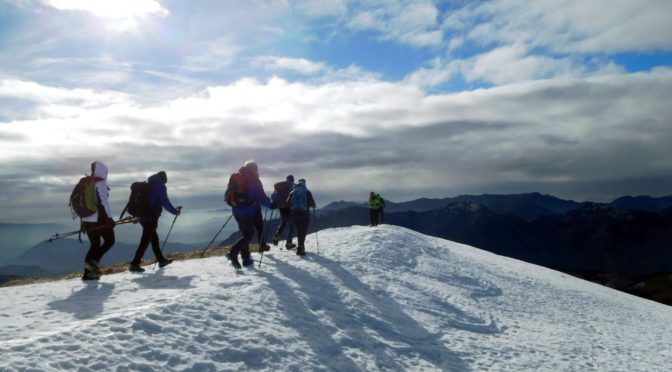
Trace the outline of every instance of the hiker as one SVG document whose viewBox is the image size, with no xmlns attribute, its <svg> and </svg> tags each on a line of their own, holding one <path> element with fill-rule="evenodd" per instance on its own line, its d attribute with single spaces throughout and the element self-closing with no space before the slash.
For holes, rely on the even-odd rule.
<svg viewBox="0 0 672 372">
<path fill-rule="evenodd" d="M 108 169 L 106 165 L 100 161 L 96 161 L 91 164 L 91 174 L 95 181 L 97 211 L 86 217 L 82 217 L 82 228 L 85 232 L 90 242 L 90 246 L 85 258 L 85 266 L 84 273 L 82 277 L 83 280 L 92 280 L 99 279 L 101 275 L 101 271 L 99 267 L 100 261 L 105 253 L 114 245 L 115 241 L 114 227 L 115 225 L 109 204 L 109 188 L 107 182 Z M 101 247 L 101 237 L 105 241 Z"/>
<path fill-rule="evenodd" d="M 293 189 L 294 185 L 294 178 L 291 174 L 287 176 L 285 181 L 277 182 L 274 186 L 274 190 L 271 199 L 274 204 L 279 210 L 281 221 L 277 229 L 273 239 L 273 245 L 277 246 L 281 238 L 282 233 L 285 227 L 288 228 L 287 232 L 286 249 L 293 249 L 295 246 L 292 242 L 294 231 L 294 225 L 290 221 L 290 207 L 287 201 L 289 194 Z"/>
<path fill-rule="evenodd" d="M 311 192 L 307 189 L 305 179 L 300 179 L 291 192 L 287 201 L 291 209 L 290 214 L 292 221 L 296 228 L 297 232 L 298 245 L 296 254 L 300 256 L 305 256 L 305 240 L 308 228 L 310 215 L 309 210 L 311 208 L 315 208 L 315 203 Z"/>
<path fill-rule="evenodd" d="M 249 244 L 255 232 L 255 220 L 258 220 L 261 215 L 261 205 L 270 208 L 272 203 L 265 193 L 263 186 L 259 178 L 257 163 L 252 160 L 248 160 L 238 172 L 231 175 L 227 189 L 226 198 L 227 203 L 232 206 L 233 215 L 237 222 L 241 234 L 241 238 L 235 242 L 227 256 L 236 270 L 242 268 L 237 256 L 240 254 L 243 266 L 249 266 L 254 263 L 249 250 Z"/>
<path fill-rule="evenodd" d="M 382 209 L 384 205 L 384 201 L 382 199 L 379 195 L 372 191 L 371 190 L 370 195 L 368 202 L 370 207 L 370 219 L 371 223 L 370 226 L 377 226 Z"/>
<path fill-rule="evenodd" d="M 180 215 L 182 206 L 174 207 L 168 198 L 166 185 L 167 181 L 167 175 L 163 170 L 148 178 L 148 189 L 146 212 L 139 216 L 139 220 L 143 229 L 140 241 L 134 257 L 129 266 L 129 271 L 134 272 L 143 272 L 146 270 L 140 266 L 143 257 L 149 244 L 151 243 L 153 253 L 160 267 L 165 267 L 174 261 L 165 257 L 161 252 L 157 230 L 159 219 L 163 209 L 174 215 Z"/>
</svg>

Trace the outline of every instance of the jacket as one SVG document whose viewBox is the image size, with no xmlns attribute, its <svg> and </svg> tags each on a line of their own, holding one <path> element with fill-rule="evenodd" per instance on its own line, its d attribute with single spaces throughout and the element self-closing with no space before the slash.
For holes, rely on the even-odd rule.
<svg viewBox="0 0 672 372">
<path fill-rule="evenodd" d="M 92 215 L 82 218 L 82 222 L 91 222 L 95 223 L 102 222 L 106 222 L 112 215 L 109 203 L 109 187 L 107 183 L 108 168 L 105 164 L 99 161 L 96 161 L 91 164 L 92 172 L 92 176 L 99 178 L 95 185 L 97 194 L 98 210 Z"/>
<path fill-rule="evenodd" d="M 148 182 L 150 185 L 150 193 L 148 199 L 148 214 L 139 219 L 144 223 L 158 221 L 164 207 L 170 214 L 177 215 L 177 209 L 173 206 L 168 197 L 166 184 L 167 182 L 167 175 L 162 171 L 149 177 Z"/>
<path fill-rule="evenodd" d="M 384 206 L 384 202 L 382 198 L 380 195 L 376 195 L 374 196 L 369 198 L 368 202 L 371 209 L 379 209 Z"/>
</svg>

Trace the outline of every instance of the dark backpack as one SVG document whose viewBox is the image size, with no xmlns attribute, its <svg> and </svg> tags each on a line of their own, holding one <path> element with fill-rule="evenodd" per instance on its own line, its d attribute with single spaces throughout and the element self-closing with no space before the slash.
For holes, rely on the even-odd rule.
<svg viewBox="0 0 672 372">
<path fill-rule="evenodd" d="M 125 210 L 134 217 L 147 217 L 150 213 L 149 202 L 149 198 L 151 191 L 151 185 L 147 182 L 133 182 L 130 188 L 131 192 L 128 203 Z M 122 214 L 123 217 L 123 211 Z"/>
<path fill-rule="evenodd" d="M 295 185 L 293 190 L 291 193 L 291 210 L 299 210 L 308 211 L 308 201 L 307 197 L 308 193 L 306 186 L 302 183 L 298 183 L 300 184 Z"/>
<path fill-rule="evenodd" d="M 272 195 L 272 201 L 276 203 L 279 208 L 286 208 L 286 201 L 290 191 L 287 181 L 281 181 L 274 184 L 274 191 Z"/>
<path fill-rule="evenodd" d="M 225 193 L 225 200 L 228 205 L 232 207 L 242 207 L 246 206 L 251 205 L 251 201 L 247 199 L 246 192 L 246 181 L 245 177 L 242 173 L 239 172 L 231 174 L 228 182 L 227 189 Z"/>
<path fill-rule="evenodd" d="M 96 213 L 98 209 L 98 201 L 96 187 L 96 182 L 101 179 L 91 176 L 86 176 L 81 178 L 74 188 L 70 196 L 69 205 L 73 213 L 73 217 L 78 216 L 81 218 L 88 217 Z"/>
</svg>

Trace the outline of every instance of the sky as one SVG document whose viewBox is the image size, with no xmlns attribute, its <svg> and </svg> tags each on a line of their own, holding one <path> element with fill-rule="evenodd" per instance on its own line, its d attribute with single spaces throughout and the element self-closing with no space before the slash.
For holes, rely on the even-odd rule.
<svg viewBox="0 0 672 372">
<path fill-rule="evenodd" d="M 95 159 L 108 165 L 113 214 L 121 212 L 131 184 L 161 170 L 167 171 L 169 196 L 186 211 L 221 210 L 227 177 L 249 159 L 257 160 L 267 193 L 289 174 L 306 179 L 320 207 L 337 200 L 364 201 L 372 190 L 397 203 L 422 197 L 445 197 L 463 194 L 540 192 L 578 201 L 608 202 L 623 195 L 672 195 L 672 108 L 668 101 L 672 93 L 672 1 L 662 0 L 429 1 L 383 0 L 251 1 L 66 0 L 2 0 L 0 6 L 0 202 L 3 208 L 0 222 L 49 222 L 68 215 L 67 196 Z"/>
<path fill-rule="evenodd" d="M 0 369 L 9 371 L 136 370 L 149 371 L 439 371 L 669 371 L 672 308 L 551 270 L 438 238 L 429 237 L 397 226 L 355 227 L 323 230 L 306 238 L 307 257 L 299 259 L 293 251 L 270 250 L 262 259 L 254 252 L 255 266 L 235 272 L 223 256 L 180 261 L 158 270 L 147 264 L 145 274 L 125 272 L 102 276 L 100 281 L 82 281 L 78 278 L 20 286 L 0 288 L 0 354 Z"/>
</svg>

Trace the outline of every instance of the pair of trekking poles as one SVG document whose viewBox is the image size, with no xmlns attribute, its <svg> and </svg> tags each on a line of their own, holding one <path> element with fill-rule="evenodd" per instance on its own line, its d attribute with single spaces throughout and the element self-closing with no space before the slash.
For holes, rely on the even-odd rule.
<svg viewBox="0 0 672 372">
<path fill-rule="evenodd" d="M 268 209 L 264 213 L 263 230 L 264 232 L 262 241 L 259 242 L 260 248 L 260 254 L 261 256 L 258 267 L 261 268 L 261 263 L 262 265 L 264 251 L 262 248 L 262 244 L 266 243 L 268 231 L 266 224 L 272 220 L 273 218 L 274 211 L 271 211 L 271 215 L 269 220 L 267 220 Z M 223 230 L 226 226 L 233 216 L 233 214 L 231 214 L 203 251 L 201 253 L 200 258 L 204 257 L 206 251 L 210 248 L 212 244 Z M 317 253 L 320 254 L 319 243 L 319 239 L 317 233 L 317 220 L 315 210 L 313 207 L 313 213 L 316 227 L 315 236 L 316 234 Z"/>
</svg>

